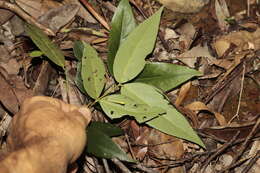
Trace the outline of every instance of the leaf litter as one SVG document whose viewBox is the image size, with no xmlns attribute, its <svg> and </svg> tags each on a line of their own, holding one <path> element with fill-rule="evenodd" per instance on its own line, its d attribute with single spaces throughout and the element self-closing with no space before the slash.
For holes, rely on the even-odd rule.
<svg viewBox="0 0 260 173">
<path fill-rule="evenodd" d="M 167 94 L 170 102 L 185 116 L 207 146 L 205 151 L 197 145 L 168 135 L 146 125 L 138 123 L 134 120 L 125 118 L 121 121 L 111 121 L 124 130 L 125 135 L 116 137 L 117 144 L 132 158 L 139 161 L 139 164 L 132 165 L 122 162 L 132 172 L 139 170 L 145 172 L 153 171 L 174 173 L 185 172 L 201 172 L 223 171 L 247 172 L 250 168 L 250 172 L 256 172 L 260 165 L 258 160 L 260 147 L 259 140 L 259 127 L 258 122 L 260 109 L 260 84 L 259 73 L 260 63 L 259 52 L 260 38 L 258 6 L 258 1 L 249 1 L 248 7 L 241 5 L 245 2 L 226 0 L 218 0 L 208 3 L 197 0 L 197 6 L 185 5 L 184 1 L 179 0 L 173 3 L 183 5 L 178 9 L 172 9 L 167 1 L 159 1 L 167 7 L 162 15 L 159 34 L 163 37 L 157 37 L 155 49 L 148 57 L 147 61 L 176 64 L 195 69 L 201 72 L 203 76 L 196 75 L 188 84 L 179 84 Z M 75 18 L 53 27 L 58 34 L 52 38 L 55 44 L 60 45 L 66 42 L 70 43 L 62 50 L 66 57 L 65 64 L 58 62 L 60 66 L 67 65 L 70 89 L 66 89 L 66 83 L 59 76 L 60 72 L 55 64 L 46 65 L 44 56 L 33 58 L 28 56 L 29 52 L 37 49 L 28 39 L 22 35 L 16 39 L 9 30 L 15 32 L 14 25 L 7 24 L 12 22 L 13 18 L 7 17 L 1 21 L 0 34 L 1 47 L 4 46 L 3 52 L 0 61 L 0 70 L 1 76 L 0 93 L 1 110 L 11 115 L 16 113 L 23 99 L 35 94 L 52 96 L 63 99 L 71 103 L 84 104 L 92 99 L 84 96 L 78 89 L 71 80 L 76 75 L 77 69 L 76 59 L 72 54 L 73 41 L 83 40 L 95 47 L 101 59 L 106 60 L 108 31 L 104 28 L 84 9 L 83 5 L 79 4 L 80 11 L 76 15 L 72 12 L 70 18 Z M 57 1 L 26 1 L 18 0 L 19 5 L 32 16 L 40 17 L 49 10 L 62 9 L 63 4 Z M 159 9 L 161 5 L 157 1 L 145 0 L 130 1 L 137 23 L 139 23 Z M 114 7 L 118 5 L 111 2 L 105 3 L 98 1 L 93 1 L 94 12 L 101 15 L 110 23 L 114 12 L 110 7 Z M 101 112 L 96 110 L 94 117 L 95 121 L 109 121 Z M 7 129 L 1 128 L 1 144 L 5 142 L 3 136 Z M 87 28 L 94 32 L 99 32 L 104 35 L 101 37 L 81 28 Z M 82 162 L 79 169 L 89 172 L 89 168 L 84 167 Z M 86 161 L 93 162 L 94 156 L 86 156 Z M 2 128 L 6 114 L 0 116 Z M 105 167 L 105 163 L 97 160 L 100 167 Z M 61 27 L 71 30 L 67 33 L 62 31 Z M 68 4 L 76 2 L 72 0 L 62 2 Z M 104 90 L 114 88 L 107 84 Z M 109 169 L 118 170 L 108 163 Z M 55 18 L 63 13 L 55 12 Z M 48 74 L 49 78 L 43 78 L 44 74 Z M 49 17 L 45 23 L 52 22 Z M 28 7 L 40 7 L 36 10 Z M 3 144 L 0 150 L 5 150 Z M 38 89 L 39 85 L 45 87 Z M 29 66 L 24 66 L 25 61 Z M 117 162 L 113 161 L 121 169 Z"/>
</svg>

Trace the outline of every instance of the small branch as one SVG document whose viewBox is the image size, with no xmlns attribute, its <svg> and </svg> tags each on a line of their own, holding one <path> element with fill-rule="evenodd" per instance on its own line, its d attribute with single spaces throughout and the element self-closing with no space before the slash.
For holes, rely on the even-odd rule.
<svg viewBox="0 0 260 173">
<path fill-rule="evenodd" d="M 29 23 L 34 25 L 40 28 L 41 29 L 48 35 L 54 36 L 55 34 L 52 30 L 46 27 L 40 23 L 35 20 L 37 19 L 35 19 L 24 11 L 24 10 L 19 7 L 18 6 L 11 3 L 9 3 L 5 1 L 0 1 L 0 8 L 3 8 L 11 11 L 15 13 L 21 17 L 22 18 Z"/>
<path fill-rule="evenodd" d="M 106 173 L 112 173 L 109 168 L 109 166 L 106 159 L 103 158 L 102 160 Z"/>
<path fill-rule="evenodd" d="M 108 30 L 110 30 L 110 27 L 103 17 L 99 14 L 98 14 L 91 4 L 86 0 L 79 0 L 89 11 L 101 24 L 102 25 Z"/>
<path fill-rule="evenodd" d="M 258 150 L 258 151 L 254 157 L 250 160 L 249 164 L 246 165 L 246 166 L 241 173 L 247 173 L 249 171 L 259 158 L 260 156 L 260 150 Z"/>
<path fill-rule="evenodd" d="M 208 158 L 205 163 L 202 169 L 202 172 L 205 172 L 206 168 L 210 162 L 223 152 L 234 143 L 234 142 L 240 133 L 239 134 L 239 130 L 232 138 L 229 142 L 225 143 L 219 150 Z"/>
<path fill-rule="evenodd" d="M 111 161 L 121 169 L 122 173 L 132 173 L 122 162 L 115 158 L 111 159 Z"/>
<path fill-rule="evenodd" d="M 242 96 L 244 85 L 245 71 L 245 64 L 243 61 L 243 68 L 241 82 L 240 89 L 241 87 L 240 91 L 238 104 L 236 114 L 233 116 L 229 122 L 229 125 L 233 120 L 233 119 L 237 117 L 239 120 L 239 114 L 241 103 Z"/>
<path fill-rule="evenodd" d="M 234 157 L 233 162 L 233 163 L 237 161 L 241 156 L 244 152 L 248 145 L 250 140 L 253 138 L 257 130 L 260 123 L 260 118 L 258 118 L 257 121 L 249 135 L 248 135 L 246 139 L 243 143 L 239 150 L 237 155 Z"/>
<path fill-rule="evenodd" d="M 146 167 L 140 164 L 137 164 L 133 166 L 140 170 L 147 173 L 157 173 L 159 172 L 152 169 Z"/>
<path fill-rule="evenodd" d="M 260 123 L 260 118 L 258 118 L 256 123 L 250 133 L 247 137 L 245 141 L 244 141 L 242 145 L 239 149 L 237 153 L 237 155 L 235 155 L 233 159 L 231 164 L 224 170 L 228 172 L 231 170 L 238 164 L 236 163 L 240 163 L 240 161 L 239 160 L 242 155 L 248 146 L 250 142 L 250 141 L 254 136 L 257 130 Z M 241 163 L 243 161 L 242 159 Z M 224 172 L 223 170 L 222 172 Z"/>
</svg>

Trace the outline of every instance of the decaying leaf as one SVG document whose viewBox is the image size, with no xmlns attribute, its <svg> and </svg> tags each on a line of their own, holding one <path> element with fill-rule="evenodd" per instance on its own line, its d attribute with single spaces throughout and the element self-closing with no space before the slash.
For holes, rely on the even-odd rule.
<svg viewBox="0 0 260 173">
<path fill-rule="evenodd" d="M 38 21 L 48 27 L 55 32 L 56 32 L 63 26 L 70 22 L 77 13 L 79 9 L 79 6 L 74 4 L 69 4 L 56 8 L 50 10 L 46 13 L 43 15 L 39 17 Z"/>
<path fill-rule="evenodd" d="M 249 50 L 248 49 L 256 50 L 260 49 L 260 29 L 257 29 L 255 32 L 241 31 L 231 33 L 227 35 L 220 37 L 222 38 L 217 39 L 213 45 L 216 50 L 217 53 L 220 57 L 224 55 L 224 54 L 233 43 L 237 48 L 237 51 Z"/>
<path fill-rule="evenodd" d="M 177 12 L 186 13 L 192 13 L 197 12 L 210 1 L 208 0 L 157 0 L 160 2 L 165 6 L 173 11 Z"/>
<path fill-rule="evenodd" d="M 213 113 L 216 118 L 218 121 L 218 122 L 221 126 L 226 125 L 227 125 L 227 122 L 224 116 L 217 112 L 212 111 L 210 108 L 203 103 L 198 101 L 194 102 L 190 104 L 185 106 L 187 108 L 193 111 L 198 111 L 205 110 Z"/>
<path fill-rule="evenodd" d="M 8 142 L 8 152 L 5 158 L 0 161 L 0 172 L 3 173 L 21 172 L 25 173 L 66 173 L 67 166 L 75 161 L 79 156 L 83 150 L 86 142 L 86 134 L 85 129 L 91 118 L 89 109 L 85 107 L 79 107 L 67 104 L 57 99 L 41 96 L 33 97 L 24 101 L 19 112 L 14 117 L 11 123 L 11 130 L 7 140 Z"/>
</svg>

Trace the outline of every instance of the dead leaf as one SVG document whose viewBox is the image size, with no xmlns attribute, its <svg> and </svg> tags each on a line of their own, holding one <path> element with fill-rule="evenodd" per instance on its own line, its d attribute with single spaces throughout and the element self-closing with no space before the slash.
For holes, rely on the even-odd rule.
<svg viewBox="0 0 260 173">
<path fill-rule="evenodd" d="M 177 12 L 186 13 L 192 13 L 197 12 L 210 1 L 208 0 L 159 0 L 159 2 L 163 4 L 165 6 L 173 11 Z"/>
<path fill-rule="evenodd" d="M 153 129 L 150 132 L 149 136 L 147 136 L 149 144 L 154 146 L 149 147 L 149 152 L 153 154 L 154 156 L 154 158 L 160 158 L 162 159 L 162 163 L 167 163 L 167 159 L 176 159 L 182 158 L 184 153 L 183 141 L 179 139 L 169 135 L 163 133 L 157 130 Z M 170 169 L 166 170 L 168 171 L 164 170 L 168 173 L 177 173 L 181 171 L 182 169 L 182 167 L 178 167 L 178 169 Z M 163 159 L 166 159 L 166 160 L 163 161 Z"/>
<path fill-rule="evenodd" d="M 191 82 L 189 82 L 183 85 L 182 86 L 179 92 L 177 99 L 176 98 L 175 104 L 177 107 L 180 106 L 180 105 L 183 101 L 187 95 L 189 91 L 191 86 Z"/>
<path fill-rule="evenodd" d="M 197 62 L 197 58 L 200 57 L 205 57 L 208 59 L 206 60 L 212 61 L 210 60 L 215 59 L 209 52 L 208 46 L 203 46 L 197 45 L 199 46 L 194 47 L 190 50 L 183 53 L 178 56 L 178 60 L 182 61 L 184 63 L 190 67 L 193 68 L 195 67 L 195 63 Z"/>
<path fill-rule="evenodd" d="M 79 9 L 79 6 L 74 4 L 69 4 L 56 8 L 52 9 L 48 11 L 43 15 L 38 18 L 38 21 L 42 24 L 48 27 L 55 32 L 58 32 L 60 28 L 64 26 L 68 23 L 74 18 L 77 13 Z"/>
<path fill-rule="evenodd" d="M 198 130 L 206 134 L 214 136 L 219 139 L 221 139 L 225 141 L 230 141 L 233 136 L 239 131 L 240 132 L 238 137 L 236 138 L 239 139 L 244 139 L 248 136 L 252 129 L 255 124 L 256 123 L 247 123 L 243 124 L 237 125 L 230 124 L 232 125 L 223 126 L 219 126 L 208 128 Z M 256 137 L 259 137 L 260 135 L 259 126 L 257 132 L 258 133 L 254 136 Z"/>
<path fill-rule="evenodd" d="M 164 39 L 167 40 L 171 39 L 175 39 L 179 38 L 179 34 L 176 33 L 173 29 L 167 28 L 166 27 L 165 32 Z"/>
<path fill-rule="evenodd" d="M 8 21 L 14 14 L 14 13 L 8 10 L 4 9 L 0 9 L 0 15 L 1 13 L 0 18 L 0 25 L 1 25 Z"/>
<path fill-rule="evenodd" d="M 251 33 L 247 31 L 243 31 L 233 32 L 227 35 L 221 37 L 214 42 L 213 46 L 215 49 L 219 57 L 223 56 L 223 55 L 228 48 L 229 48 L 231 44 L 233 44 L 237 46 L 237 49 L 233 51 L 241 51 L 251 49 L 255 50 L 259 50 L 260 48 L 260 29 L 259 27 L 256 31 Z"/>
<path fill-rule="evenodd" d="M 78 15 L 82 18 L 91 23 L 97 23 L 97 21 L 88 11 L 85 7 L 83 7 L 79 0 L 64 0 L 64 2 L 63 0 L 64 4 L 75 4 L 79 6 L 80 7 L 79 10 Z"/>
<path fill-rule="evenodd" d="M 177 29 L 178 33 L 180 33 L 179 40 L 180 44 L 184 44 L 180 47 L 182 47 L 186 50 L 188 50 L 190 47 L 194 39 L 196 32 L 196 30 L 194 26 L 190 23 L 186 23 L 182 25 Z"/>
<path fill-rule="evenodd" d="M 0 99 L 1 103 L 5 106 L 7 110 L 13 113 L 16 113 L 18 110 L 19 103 L 17 98 L 15 94 L 12 89 L 12 88 L 8 83 L 4 77 L 0 74 L 0 84 L 1 82 L 0 89 L 2 91 L 6 91 L 4 92 L 0 92 Z"/>
<path fill-rule="evenodd" d="M 0 84 L 1 82 L 0 89 L 2 91 L 6 91 L 4 92 L 0 92 L 0 100 L 2 103 L 7 109 L 9 111 L 14 114 L 18 111 L 18 106 L 19 108 L 20 103 L 22 103 L 24 99 L 29 97 L 33 96 L 33 91 L 25 87 L 23 80 L 21 77 L 14 75 L 10 75 L 6 74 L 5 77 L 0 71 Z"/>
<path fill-rule="evenodd" d="M 18 74 L 21 67 L 21 66 L 17 61 L 16 59 L 10 59 L 8 62 L 4 63 L 5 62 L 0 62 L 0 67 L 4 68 L 8 75 L 16 75 Z"/>
<path fill-rule="evenodd" d="M 195 102 L 194 102 L 190 104 L 185 106 L 185 108 L 190 109 L 190 110 L 199 112 L 200 111 L 205 110 L 210 112 L 213 113 L 218 122 L 221 126 L 227 125 L 227 122 L 224 116 L 219 113 L 213 111 L 209 108 L 204 103 L 197 101 Z"/>
<path fill-rule="evenodd" d="M 42 7 L 42 1 L 40 0 L 16 0 L 16 2 L 22 9 L 35 18 L 36 18 L 36 19 L 42 15 L 43 15 L 46 10 L 45 8 L 45 11 L 44 11 Z"/>
</svg>

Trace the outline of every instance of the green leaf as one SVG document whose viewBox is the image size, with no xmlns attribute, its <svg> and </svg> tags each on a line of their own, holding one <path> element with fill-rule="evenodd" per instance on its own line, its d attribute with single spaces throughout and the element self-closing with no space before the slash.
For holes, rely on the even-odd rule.
<svg viewBox="0 0 260 173">
<path fill-rule="evenodd" d="M 41 51 L 36 50 L 29 53 L 30 58 L 31 57 L 34 58 L 35 57 L 39 57 L 43 55 L 44 53 Z"/>
<path fill-rule="evenodd" d="M 85 94 L 87 94 L 87 93 L 84 87 L 83 82 L 81 75 L 82 68 L 82 64 L 81 59 L 77 64 L 77 70 L 76 75 L 74 80 L 76 85 L 81 92 Z"/>
<path fill-rule="evenodd" d="M 27 23 L 25 25 L 25 30 L 32 40 L 41 51 L 53 62 L 64 69 L 65 63 L 65 58 L 61 50 L 52 42 L 50 40 L 47 35 L 44 34 L 42 30 L 35 26 Z"/>
<path fill-rule="evenodd" d="M 75 41 L 73 47 L 73 52 L 75 57 L 79 60 L 81 60 L 83 56 L 85 53 L 84 54 L 85 48 L 84 43 L 81 41 Z"/>
<path fill-rule="evenodd" d="M 124 151 L 123 151 L 113 142 L 111 138 L 104 133 L 100 129 L 90 125 L 88 128 L 87 137 L 88 135 L 87 146 L 87 152 L 97 157 L 110 159 L 113 158 L 117 158 L 121 160 L 131 162 L 135 162 L 135 161 L 129 158 Z"/>
<path fill-rule="evenodd" d="M 142 122 L 148 121 L 165 113 L 163 109 L 156 107 L 157 106 L 152 107 L 140 101 L 133 100 L 132 98 L 125 95 L 119 94 L 113 94 L 115 95 L 110 95 L 103 98 L 99 101 L 100 104 L 104 112 L 111 118 L 119 118 L 125 115 L 127 115 L 134 116 L 139 123 L 144 123 Z"/>
<path fill-rule="evenodd" d="M 103 62 L 98 56 L 96 50 L 93 48 L 88 44 L 84 43 L 84 54 L 82 58 L 82 65 L 81 76 L 83 80 L 83 85 L 85 89 L 89 96 L 95 99 L 97 99 L 100 95 L 103 89 L 105 82 L 105 68 Z"/>
<path fill-rule="evenodd" d="M 121 88 L 121 92 L 122 94 L 126 94 L 130 97 L 135 99 L 135 101 L 142 101 L 142 102 L 147 104 L 152 107 L 155 106 L 161 108 L 165 110 L 166 114 L 162 115 L 147 122 L 146 123 L 155 128 L 165 133 L 181 138 L 188 140 L 197 144 L 205 148 L 205 146 L 201 140 L 189 124 L 185 117 L 174 108 L 155 87 L 142 83 L 129 83 L 131 84 L 126 84 Z"/>
<path fill-rule="evenodd" d="M 96 128 L 94 129 L 98 130 L 111 137 L 122 135 L 124 133 L 122 129 L 114 125 L 109 123 L 97 122 L 92 122 L 91 125 L 91 127 Z"/>
<path fill-rule="evenodd" d="M 135 21 L 130 4 L 129 4 L 128 0 L 121 0 L 113 17 L 111 22 L 111 26 L 110 37 L 108 43 L 108 50 L 109 48 L 108 57 L 108 68 L 109 72 L 113 75 L 113 65 L 115 56 L 117 51 L 119 47 L 127 37 L 132 30 L 136 27 Z"/>
<path fill-rule="evenodd" d="M 202 75 L 202 73 L 193 69 L 191 69 L 187 67 L 174 64 L 165 63 L 157 62 L 147 62 L 144 69 L 140 75 L 135 79 L 135 82 L 140 82 L 152 85 L 157 87 L 164 91 L 168 91 L 174 88 L 193 77 Z"/>
<path fill-rule="evenodd" d="M 162 8 L 147 19 L 132 31 L 126 39 L 120 46 L 118 50 L 114 61 L 113 70 L 115 78 L 117 82 L 122 83 L 126 82 L 132 79 L 138 75 L 143 69 L 145 65 L 145 60 L 146 56 L 152 52 L 156 38 L 158 30 L 161 15 L 163 8 Z"/>
<path fill-rule="evenodd" d="M 154 128 L 159 130 L 167 134 L 193 142 L 201 146 L 201 147 L 205 148 L 205 146 L 203 142 L 201 140 L 196 133 L 189 124 L 185 117 L 172 106 L 170 106 L 166 109 L 167 111 L 168 112 L 164 115 L 152 120 L 147 122 L 147 124 Z"/>
</svg>

